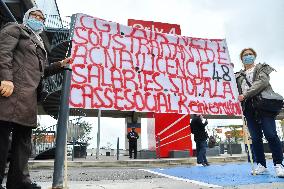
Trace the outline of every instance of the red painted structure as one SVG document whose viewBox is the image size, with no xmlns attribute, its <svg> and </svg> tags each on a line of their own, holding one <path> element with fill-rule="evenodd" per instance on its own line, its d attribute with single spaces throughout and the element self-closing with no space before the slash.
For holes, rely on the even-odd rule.
<svg viewBox="0 0 284 189">
<path fill-rule="evenodd" d="M 156 147 L 156 151 L 159 157 L 169 157 L 169 152 L 173 150 L 188 150 L 192 156 L 192 145 L 189 125 L 190 121 L 190 116 L 188 115 L 161 113 L 154 113 L 154 117 L 151 112 L 148 118 L 155 118 L 155 127 Z M 165 23 L 139 20 L 129 19 L 128 22 L 128 26 L 139 27 L 137 28 L 151 30 L 157 32 L 173 34 L 181 35 L 180 25 L 174 24 Z"/>
<path fill-rule="evenodd" d="M 161 157 L 169 157 L 169 152 L 173 150 L 176 150 L 189 151 L 189 155 L 191 154 L 192 156 L 192 144 L 189 125 L 190 123 L 190 115 L 174 114 L 160 113 L 154 115 L 155 119 L 155 126 L 156 142 L 157 140 L 156 146 L 156 150 L 160 156 Z"/>
</svg>

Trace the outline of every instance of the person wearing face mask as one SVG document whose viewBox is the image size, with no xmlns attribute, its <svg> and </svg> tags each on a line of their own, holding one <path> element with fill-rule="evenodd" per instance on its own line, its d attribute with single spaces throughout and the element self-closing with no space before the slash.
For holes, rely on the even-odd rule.
<svg viewBox="0 0 284 189">
<path fill-rule="evenodd" d="M 0 32 L 0 119 L 0 188 L 4 188 L 1 186 L 4 175 L 8 151 L 9 141 L 9 137 L 12 132 L 11 154 L 9 168 L 6 185 L 6 189 L 40 189 L 41 187 L 31 181 L 28 169 L 28 161 L 31 151 L 31 141 L 32 129 L 37 127 L 37 89 L 42 78 L 61 72 L 66 64 L 72 61 L 70 57 L 50 65 L 47 61 L 47 54 L 42 40 L 39 34 L 43 31 L 45 18 L 43 11 L 37 8 L 32 8 L 25 13 L 23 20 L 23 24 L 13 23 L 9 23 L 2 28 Z"/>
<path fill-rule="evenodd" d="M 276 131 L 275 115 L 272 115 L 268 112 L 260 111 L 256 109 L 254 104 L 253 97 L 261 93 L 268 93 L 273 96 L 273 94 L 276 98 L 280 94 L 275 93 L 272 88 L 269 82 L 270 78 L 269 75 L 274 69 L 267 64 L 263 63 L 256 64 L 255 61 L 257 54 L 253 48 L 247 48 L 242 50 L 240 54 L 240 58 L 243 64 L 244 69 L 236 73 L 236 79 L 239 93 L 238 100 L 242 103 L 243 111 L 252 140 L 252 144 L 256 163 L 258 164 L 257 168 L 254 171 L 256 175 L 268 173 L 264 151 L 263 144 L 263 134 L 268 142 L 272 152 L 273 162 L 274 163 L 276 176 L 280 177 L 284 177 L 283 157 L 282 146 Z"/>
</svg>

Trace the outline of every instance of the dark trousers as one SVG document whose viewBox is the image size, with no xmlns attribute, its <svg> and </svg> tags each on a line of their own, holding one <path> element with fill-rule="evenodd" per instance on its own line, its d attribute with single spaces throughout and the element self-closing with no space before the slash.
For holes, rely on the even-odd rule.
<svg viewBox="0 0 284 189">
<path fill-rule="evenodd" d="M 256 162 L 256 156 L 255 156 L 252 144 L 250 144 L 250 146 L 252 157 L 253 162 Z M 247 153 L 248 157 L 248 162 L 250 162 L 250 157 L 248 149 L 248 145 L 246 143 L 245 145 L 245 152 Z"/>
<path fill-rule="evenodd" d="M 204 163 L 208 163 L 206 156 L 206 149 L 207 143 L 206 145 L 206 140 L 202 141 L 195 141 L 196 143 L 196 151 L 197 163 L 199 164 Z"/>
<path fill-rule="evenodd" d="M 7 181 L 6 185 L 7 189 L 16 189 L 25 188 L 24 185 L 31 182 L 29 173 L 28 168 L 28 162 L 31 152 L 31 140 L 32 128 L 23 126 L 18 124 L 8 122 L 0 121 L 0 180 L 2 184 L 5 171 L 7 156 L 8 156 L 9 144 L 10 142 L 9 137 L 12 131 L 11 155 L 8 174 L 7 177 Z"/>
<path fill-rule="evenodd" d="M 262 164 L 260 165 L 266 166 L 266 161 L 264 152 L 263 141 L 263 133 L 268 143 L 272 153 L 272 156 L 274 164 L 281 164 L 283 160 L 283 156 L 282 147 L 280 140 L 277 134 L 276 127 L 275 119 L 273 117 L 262 115 L 259 114 L 257 118 L 256 119 L 254 112 L 256 111 L 250 106 L 246 106 L 245 115 L 247 122 L 248 127 L 252 140 L 252 144 L 254 153 L 256 160 L 256 162 Z"/>
<path fill-rule="evenodd" d="M 132 151 L 134 151 L 134 159 L 138 158 L 137 157 L 137 142 L 131 142 L 130 140 L 129 145 L 129 157 L 132 158 Z"/>
</svg>

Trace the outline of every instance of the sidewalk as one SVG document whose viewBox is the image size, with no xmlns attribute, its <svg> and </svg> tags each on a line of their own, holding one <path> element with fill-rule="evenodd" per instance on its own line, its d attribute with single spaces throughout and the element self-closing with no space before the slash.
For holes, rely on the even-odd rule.
<svg viewBox="0 0 284 189">
<path fill-rule="evenodd" d="M 69 157 L 67 162 L 68 167 L 165 167 L 169 166 L 188 165 L 192 165 L 196 164 L 196 157 L 182 158 L 173 158 L 151 159 L 129 159 L 128 156 L 120 156 L 120 160 L 116 160 L 116 156 L 100 156 L 98 161 L 94 156 L 87 156 L 87 158 L 75 158 L 73 162 Z M 212 156 L 206 157 L 210 163 L 217 163 L 234 162 L 247 161 L 247 154 L 234 154 L 231 156 L 228 154 L 223 154 L 219 156 Z M 29 160 L 29 169 L 48 168 L 52 168 L 54 165 L 54 160 Z M 266 154 L 267 159 L 271 159 L 271 154 Z"/>
<path fill-rule="evenodd" d="M 178 181 L 167 178 L 162 178 L 158 179 L 150 179 L 152 180 L 147 179 L 133 180 L 116 181 L 112 181 L 106 180 L 108 181 L 86 182 L 77 181 L 75 182 L 69 182 L 67 183 L 68 189 L 151 189 L 155 188 L 164 189 L 183 189 L 187 188 L 194 189 L 201 189 L 201 187 L 197 185 L 193 185 L 192 183 L 182 182 L 184 181 Z M 42 187 L 42 189 L 51 189 L 52 183 L 50 182 L 48 183 L 39 183 Z"/>
<path fill-rule="evenodd" d="M 224 167 L 216 168 L 223 164 L 230 166 L 239 162 L 245 163 L 247 160 L 246 154 L 231 155 L 225 155 L 208 157 L 209 162 L 213 165 L 207 168 L 203 167 L 189 166 L 196 164 L 196 157 L 169 159 L 171 158 L 155 159 L 142 159 L 132 160 L 125 156 L 120 157 L 121 160 L 115 160 L 117 157 L 101 156 L 99 160 L 96 160 L 95 157 L 88 157 L 85 159 L 75 159 L 75 161 L 68 160 L 68 167 L 81 168 L 83 169 L 92 168 L 95 173 L 98 169 L 125 168 L 133 168 L 138 171 L 150 171 L 154 169 L 159 170 L 162 172 L 166 170 L 179 169 L 197 170 L 200 176 L 208 174 L 210 175 L 210 168 L 212 172 L 224 169 Z M 115 179 L 111 180 L 98 180 L 80 181 L 80 179 L 73 181 L 68 181 L 67 183 L 68 189 L 134 189 L 150 189 L 154 188 L 167 189 L 182 189 L 186 188 L 195 189 L 223 188 L 230 189 L 244 189 L 248 188 L 259 189 L 277 189 L 284 188 L 284 182 L 269 183 L 261 182 L 257 183 L 251 182 L 247 185 L 240 185 L 237 181 L 234 186 L 225 186 L 215 185 L 210 182 L 200 182 L 197 180 L 186 179 L 185 177 L 178 177 L 165 175 L 161 174 L 159 178 L 132 179 L 118 180 Z M 54 160 L 49 160 L 35 161 L 33 160 L 29 162 L 30 166 L 30 169 L 36 170 L 45 169 L 53 169 Z M 42 189 L 51 189 L 52 182 L 38 182 L 38 184 L 42 186 Z M 242 170 L 248 173 L 242 177 L 245 181 L 247 178 L 256 179 L 263 179 L 259 177 L 254 177 L 249 175 L 249 168 L 243 169 Z M 220 177 L 210 176 L 210 178 L 220 180 Z M 271 159 L 271 154 L 266 154 L 267 159 Z M 231 172 L 228 176 L 232 175 L 233 181 L 235 173 Z M 186 170 L 186 174 L 191 174 Z M 241 170 L 237 170 L 235 171 L 240 172 Z M 71 172 L 67 173 L 71 175 Z"/>
<path fill-rule="evenodd" d="M 202 187 L 196 184 L 184 182 L 185 181 L 176 181 L 171 179 L 163 178 L 161 179 L 152 179 L 151 181 L 147 180 L 140 180 L 132 181 L 134 180 L 128 181 L 110 181 L 88 182 L 90 183 L 82 182 L 69 182 L 68 184 L 68 189 L 155 189 L 153 188 L 160 189 L 187 189 L 185 188 L 192 189 L 210 189 L 215 188 L 219 189 L 220 187 L 206 187 L 202 186 Z M 272 183 L 268 184 L 256 184 L 239 186 L 227 187 L 221 187 L 221 188 L 228 189 L 248 189 L 246 188 L 255 189 L 282 189 L 284 188 L 284 184 L 282 183 Z M 51 183 L 39 183 L 42 187 L 42 189 L 51 189 Z"/>
</svg>

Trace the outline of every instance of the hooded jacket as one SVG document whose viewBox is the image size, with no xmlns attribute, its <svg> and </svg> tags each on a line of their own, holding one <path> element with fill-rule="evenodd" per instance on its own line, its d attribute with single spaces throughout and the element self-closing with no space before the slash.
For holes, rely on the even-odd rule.
<svg viewBox="0 0 284 189">
<path fill-rule="evenodd" d="M 40 11 L 44 17 L 44 15 L 45 15 L 43 11 L 43 10 L 40 9 L 36 7 L 34 7 L 30 9 L 24 14 L 23 21 L 23 25 L 27 27 L 28 27 L 27 22 L 29 18 L 31 12 L 38 11 Z M 43 29 L 40 29 L 42 30 L 36 32 L 34 31 L 32 32 L 39 36 L 39 34 L 43 32 Z"/>
<path fill-rule="evenodd" d="M 37 89 L 42 76 L 46 77 L 57 73 L 63 70 L 59 61 L 49 66 L 47 59 L 47 55 L 42 42 L 37 34 L 23 24 L 9 23 L 0 30 L 0 81 L 12 81 L 14 85 L 14 90 L 11 96 L 7 97 L 0 96 L 0 120 L 16 123 L 24 126 L 37 127 Z"/>
<path fill-rule="evenodd" d="M 251 87 L 245 92 L 243 94 L 241 87 L 242 82 L 245 78 L 245 71 L 241 70 L 235 74 L 236 76 L 236 80 L 239 93 L 244 95 L 245 99 L 249 99 L 258 94 L 261 93 L 261 94 L 263 98 L 283 100 L 283 97 L 277 93 L 274 92 L 269 82 L 270 80 L 269 74 L 275 70 L 267 64 L 263 64 L 259 63 L 260 64 L 256 64 L 253 74 L 253 79 L 252 77 L 253 82 Z"/>
</svg>

